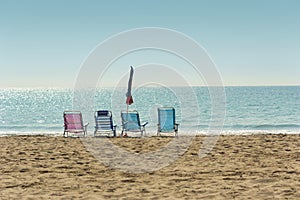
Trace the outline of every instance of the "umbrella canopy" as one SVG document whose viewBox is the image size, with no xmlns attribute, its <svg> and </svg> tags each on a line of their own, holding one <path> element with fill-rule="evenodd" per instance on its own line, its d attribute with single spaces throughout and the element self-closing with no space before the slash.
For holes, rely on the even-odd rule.
<svg viewBox="0 0 300 200">
<path fill-rule="evenodd" d="M 126 95 L 127 99 L 126 97 L 126 103 L 127 105 L 131 105 L 133 102 L 132 94 L 131 93 L 132 83 L 133 75 L 134 71 L 132 65 L 130 69 L 130 74 L 128 84 L 128 89 Z"/>
</svg>

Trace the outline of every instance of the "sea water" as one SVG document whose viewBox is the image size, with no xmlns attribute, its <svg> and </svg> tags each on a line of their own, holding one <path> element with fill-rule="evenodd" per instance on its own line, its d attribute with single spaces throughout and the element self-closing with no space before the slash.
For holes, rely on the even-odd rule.
<svg viewBox="0 0 300 200">
<path fill-rule="evenodd" d="M 92 135 L 94 126 L 93 115 L 95 110 L 112 110 L 114 123 L 118 125 L 117 132 L 120 133 L 121 129 L 121 121 L 120 114 L 121 110 L 136 110 L 140 113 L 141 122 L 147 121 L 150 123 L 146 126 L 146 130 L 149 135 L 155 134 L 157 129 L 157 108 L 161 106 L 170 106 L 176 108 L 176 120 L 179 124 L 179 133 L 190 135 L 195 134 L 208 134 L 212 126 L 214 126 L 213 119 L 219 117 L 219 121 L 224 123 L 217 123 L 217 129 L 223 134 L 288 133 L 300 133 L 300 86 L 274 86 L 270 87 L 224 87 L 224 102 L 220 102 L 223 110 L 220 111 L 220 116 L 214 116 L 214 106 L 210 88 L 206 87 L 175 87 L 171 88 L 161 87 L 145 87 L 133 88 L 132 94 L 134 103 L 128 106 L 125 104 L 126 96 L 126 88 L 99 88 L 92 90 L 79 92 L 72 89 L 0 89 L 0 135 L 23 134 L 30 135 L 40 134 L 63 135 L 63 111 L 68 110 L 80 110 L 83 114 L 83 121 L 89 123 L 88 135 Z M 81 98 L 77 99 L 79 93 Z"/>
</svg>

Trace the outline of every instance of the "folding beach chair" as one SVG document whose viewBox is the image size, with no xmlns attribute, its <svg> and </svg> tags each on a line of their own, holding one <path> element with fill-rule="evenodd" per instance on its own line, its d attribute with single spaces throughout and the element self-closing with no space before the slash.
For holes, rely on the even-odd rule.
<svg viewBox="0 0 300 200">
<path fill-rule="evenodd" d="M 175 122 L 175 109 L 172 107 L 161 107 L 159 108 L 158 109 L 158 128 L 157 135 L 161 135 L 161 133 L 168 133 L 175 132 L 175 136 L 178 136 L 178 128 L 179 124 Z"/>
<path fill-rule="evenodd" d="M 64 132 L 63 136 L 65 136 L 65 133 L 68 138 L 68 133 L 72 133 L 76 134 L 79 133 L 83 133 L 83 137 L 87 135 L 87 129 L 88 123 L 84 124 L 83 125 L 82 114 L 80 111 L 64 111 L 63 115 L 64 119 Z"/>
<path fill-rule="evenodd" d="M 141 132 L 141 136 L 145 135 L 146 131 L 145 132 L 145 127 L 148 123 L 149 122 L 145 122 L 142 124 L 141 125 L 140 120 L 139 115 L 137 111 L 121 111 L 122 125 L 122 131 L 121 136 L 124 136 L 124 132 L 126 137 L 128 131 L 129 132 Z"/>
<path fill-rule="evenodd" d="M 94 135 L 95 137 L 98 132 L 101 136 L 101 134 L 108 134 L 106 135 L 110 136 L 111 132 L 115 138 L 116 134 L 116 125 L 113 125 L 112 115 L 111 111 L 105 110 L 98 110 L 100 111 L 95 111 L 94 115 L 95 121 L 95 128 Z"/>
</svg>

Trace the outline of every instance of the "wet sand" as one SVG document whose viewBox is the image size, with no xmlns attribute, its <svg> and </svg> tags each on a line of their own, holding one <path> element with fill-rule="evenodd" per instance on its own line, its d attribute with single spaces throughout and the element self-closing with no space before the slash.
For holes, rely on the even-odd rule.
<svg viewBox="0 0 300 200">
<path fill-rule="evenodd" d="M 105 166 L 90 153 L 86 149 L 82 141 L 78 138 L 69 138 L 45 136 L 14 136 L 0 137 L 0 199 L 143 199 L 300 199 L 300 134 L 292 135 L 273 135 L 224 136 L 221 135 L 212 151 L 204 158 L 199 158 L 198 153 L 203 141 L 203 136 L 197 136 L 186 152 L 173 163 L 157 171 L 142 173 L 132 173 L 121 171 Z M 140 153 L 150 152 L 169 143 L 173 138 L 152 137 L 148 138 L 111 138 L 113 143 L 131 152 Z"/>
</svg>

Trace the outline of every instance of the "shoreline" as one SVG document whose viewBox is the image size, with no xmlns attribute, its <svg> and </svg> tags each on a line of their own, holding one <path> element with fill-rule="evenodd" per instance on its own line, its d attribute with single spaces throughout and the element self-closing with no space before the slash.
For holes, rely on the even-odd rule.
<svg viewBox="0 0 300 200">
<path fill-rule="evenodd" d="M 142 173 L 133 173 L 125 172 L 105 166 L 88 152 L 80 139 L 72 138 L 41 136 L 24 136 L 0 137 L 0 199 L 16 199 L 20 197 L 36 199 L 70 198 L 85 199 L 104 199 L 108 198 L 115 199 L 125 198 L 132 199 L 225 199 L 243 199 L 247 198 L 260 199 L 286 198 L 291 199 L 300 199 L 300 134 L 254 134 L 252 135 L 230 135 L 220 136 L 212 151 L 205 157 L 199 159 L 198 152 L 203 140 L 203 136 L 196 136 L 187 151 L 174 162 L 167 166 L 157 171 Z M 114 144 L 128 151 L 143 153 L 154 151 L 159 147 L 167 144 L 174 138 L 162 137 L 149 137 L 145 138 L 111 138 Z"/>
<path fill-rule="evenodd" d="M 252 135 L 296 135 L 300 134 L 300 130 L 223 130 L 221 134 L 215 135 L 218 136 L 235 136 Z M 63 137 L 63 130 L 60 132 L 44 132 L 38 131 L 32 132 L 28 131 L 28 132 L 21 131 L 17 132 L 9 133 L 0 132 L 0 138 L 3 137 L 25 136 L 43 136 L 48 137 L 46 136 L 53 137 Z M 210 136 L 207 132 L 193 133 L 187 133 L 179 132 L 179 136 L 189 137 L 206 136 Z M 144 137 L 160 137 L 156 135 L 156 132 L 147 132 L 147 135 Z M 95 137 L 89 131 L 87 137 Z M 117 133 L 117 137 L 120 137 L 120 134 Z M 135 133 L 137 136 L 139 135 Z M 172 136 L 172 134 L 169 135 Z M 78 136 L 73 136 L 76 137 Z"/>
</svg>

